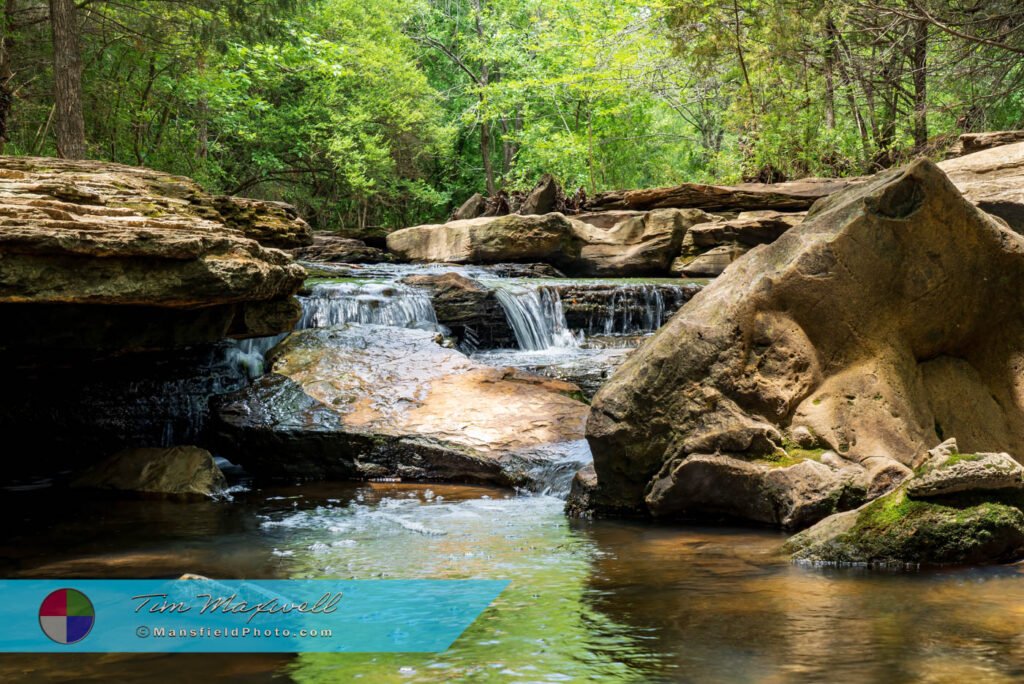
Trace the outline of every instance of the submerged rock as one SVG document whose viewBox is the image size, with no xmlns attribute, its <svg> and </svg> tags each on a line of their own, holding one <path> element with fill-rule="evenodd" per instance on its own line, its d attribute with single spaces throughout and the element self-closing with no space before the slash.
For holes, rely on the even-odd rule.
<svg viewBox="0 0 1024 684">
<path fill-rule="evenodd" d="M 82 488 L 103 489 L 165 495 L 211 497 L 223 493 L 226 487 L 226 480 L 209 452 L 193 445 L 168 448 L 139 448 L 123 450 L 98 463 L 75 480 L 73 486 Z"/>
<path fill-rule="evenodd" d="M 479 364 L 456 351 L 439 346 L 430 332 L 368 325 L 308 330 L 293 334 L 273 352 L 272 372 L 241 392 L 218 403 L 216 435 L 225 454 L 258 476 L 349 479 L 376 478 L 488 482 L 506 485 L 529 485 L 532 471 L 564 456 L 558 445 L 581 441 L 587 409 L 576 397 L 578 389 L 570 384 Z"/>
<path fill-rule="evenodd" d="M 818 203 L 805 220 L 770 245 L 754 248 L 699 294 L 620 367 L 595 397 L 587 429 L 599 486 L 590 498 L 598 511 L 647 512 L 690 509 L 694 486 L 686 481 L 686 460 L 711 453 L 746 462 L 773 457 L 782 449 L 792 458 L 796 440 L 835 452 L 844 462 L 860 465 L 878 457 L 913 466 L 941 436 L 956 436 L 967 451 L 1024 453 L 1024 409 L 1013 370 L 1024 347 L 1024 303 L 1017 294 L 1024 285 L 1024 239 L 966 201 L 935 164 L 922 159 L 904 169 L 888 172 Z M 751 495 L 737 488 L 736 499 Z"/>
</svg>

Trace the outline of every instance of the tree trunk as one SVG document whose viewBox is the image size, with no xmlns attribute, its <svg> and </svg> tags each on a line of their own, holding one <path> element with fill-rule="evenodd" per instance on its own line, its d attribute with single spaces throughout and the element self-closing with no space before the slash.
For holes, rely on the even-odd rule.
<svg viewBox="0 0 1024 684">
<path fill-rule="evenodd" d="M 2 30 L 0 37 L 0 153 L 3 153 L 6 143 L 10 141 L 9 120 L 14 101 L 14 96 L 12 84 L 13 76 L 10 57 L 11 34 L 13 30 L 13 16 L 16 9 L 15 0 L 6 0 L 4 11 Z"/>
<path fill-rule="evenodd" d="M 85 156 L 85 130 L 82 106 L 82 91 L 81 87 L 82 67 L 76 6 L 74 0 L 49 0 L 54 59 L 54 96 L 55 112 L 54 125 L 57 141 L 57 155 L 64 158 L 77 159 Z"/>
<path fill-rule="evenodd" d="M 928 25 L 927 21 L 916 21 L 914 29 L 914 39 L 912 60 L 913 64 L 913 83 L 914 123 L 913 127 L 915 148 L 921 150 L 926 147 L 928 139 L 927 112 L 927 47 Z"/>
<path fill-rule="evenodd" d="M 824 57 L 825 103 L 825 119 L 826 127 L 830 130 L 835 129 L 835 88 L 834 81 L 836 45 L 834 34 L 834 25 L 830 16 L 826 22 L 826 39 Z"/>
</svg>

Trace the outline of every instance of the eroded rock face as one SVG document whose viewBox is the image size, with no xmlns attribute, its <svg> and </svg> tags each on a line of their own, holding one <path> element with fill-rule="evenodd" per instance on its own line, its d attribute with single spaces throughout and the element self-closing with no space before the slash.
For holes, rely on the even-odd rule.
<svg viewBox="0 0 1024 684">
<path fill-rule="evenodd" d="M 367 245 L 364 241 L 341 237 L 338 233 L 327 232 L 318 232 L 314 234 L 310 245 L 291 250 L 292 257 L 299 260 L 327 263 L 349 263 L 353 264 L 370 263 L 379 263 L 391 261 L 391 256 L 383 251 Z"/>
<path fill-rule="evenodd" d="M 123 450 L 95 465 L 76 479 L 72 486 L 84 488 L 103 489 L 131 492 L 192 497 L 212 497 L 223 493 L 226 488 L 226 480 L 209 452 L 194 445 L 168 448 L 140 448 Z"/>
<path fill-rule="evenodd" d="M 797 181 L 771 184 L 757 183 L 748 183 L 735 186 L 718 186 L 690 183 L 669 187 L 599 193 L 586 205 L 592 211 L 621 209 L 632 210 L 649 210 L 659 208 L 697 208 L 709 211 L 724 210 L 775 210 L 800 211 L 808 209 L 815 201 L 862 181 L 864 179 L 822 179 L 810 178 Z"/>
<path fill-rule="evenodd" d="M 1024 239 L 966 201 L 935 164 L 922 160 L 824 200 L 799 224 L 770 245 L 754 248 L 693 299 L 617 371 L 595 398 L 587 429 L 599 485 L 590 498 L 598 510 L 648 513 L 677 506 L 692 487 L 680 476 L 688 459 L 700 454 L 719 454 L 744 461 L 776 457 L 781 449 L 792 455 L 797 437 L 809 447 L 834 450 L 843 460 L 860 465 L 878 457 L 912 466 L 941 438 L 957 436 L 964 451 L 1024 453 L 1024 412 L 1016 369 L 1024 344 L 1024 305 L 1017 294 L 1024 283 Z"/>
<path fill-rule="evenodd" d="M 459 352 L 437 346 L 433 334 L 424 331 L 374 326 L 352 326 L 295 332 L 273 352 L 272 372 L 219 405 L 217 433 L 225 453 L 255 474 L 268 477 L 347 478 L 397 477 L 411 479 L 490 482 L 507 485 L 529 484 L 531 469 L 560 457 L 559 446 L 582 439 L 587 406 L 572 396 L 579 391 L 571 384 L 478 364 Z"/>
<path fill-rule="evenodd" d="M 70 339 L 71 346 L 125 350 L 163 348 L 214 341 L 229 336 L 260 336 L 289 329 L 300 313 L 292 296 L 301 285 L 304 273 L 284 252 L 263 247 L 235 226 L 244 225 L 259 234 L 273 233 L 276 243 L 285 239 L 267 227 L 274 221 L 295 227 L 280 217 L 288 212 L 276 204 L 269 209 L 257 201 L 240 200 L 240 208 L 226 219 L 216 207 L 232 205 L 232 200 L 211 197 L 188 179 L 146 170 L 96 162 L 2 157 L 0 165 L 0 315 L 29 323 L 3 337 L 0 349 L 62 347 L 50 343 L 78 325 L 77 339 Z M 154 330 L 140 336 L 147 318 L 155 320 Z"/>
<path fill-rule="evenodd" d="M 1018 130 L 1011 131 L 998 131 L 961 134 L 947 153 L 947 158 L 953 158 L 992 148 L 1024 141 L 1024 131 Z"/>
<path fill-rule="evenodd" d="M 413 261 L 486 264 L 507 261 L 546 261 L 570 275 L 591 276 L 630 276 L 666 274 L 675 255 L 679 253 L 687 227 L 711 218 L 702 211 L 671 209 L 647 212 L 610 212 L 602 214 L 583 214 L 570 218 L 558 213 L 488 217 L 401 229 L 388 235 L 388 248 L 401 259 Z"/>
<path fill-rule="evenodd" d="M 1003 219 L 1016 231 L 1024 233 L 1024 141 L 994 147 L 941 162 L 939 166 L 967 199 L 985 211 Z"/>
<path fill-rule="evenodd" d="M 493 290 L 458 273 L 452 272 L 438 275 L 426 274 L 412 275 L 403 279 L 402 283 L 429 291 L 438 322 L 449 329 L 454 337 L 461 343 L 470 348 L 495 348 L 516 346 L 515 337 L 504 312 L 495 295 Z"/>
</svg>

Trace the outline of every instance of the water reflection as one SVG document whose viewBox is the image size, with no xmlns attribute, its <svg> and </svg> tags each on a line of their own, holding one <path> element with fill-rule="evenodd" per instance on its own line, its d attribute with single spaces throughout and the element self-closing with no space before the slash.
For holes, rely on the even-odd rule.
<svg viewBox="0 0 1024 684">
<path fill-rule="evenodd" d="M 782 536 L 769 531 L 710 528 L 656 527 L 638 523 L 566 521 L 557 498 L 520 496 L 496 489 L 460 486 L 319 484 L 239 493 L 234 502 L 182 504 L 152 500 L 100 500 L 50 491 L 5 492 L 0 507 L 8 522 L 0 540 L 0 566 L 7 577 L 173 577 L 189 571 L 216 577 L 461 578 L 512 578 L 513 584 L 448 652 L 441 654 L 266 655 L 71 655 L 59 657 L 11 655 L 0 657 L 0 680 L 108 681 L 200 677 L 204 680 L 326 682 L 556 681 L 843 682 L 902 681 L 1014 681 L 1024 677 L 1024 589 L 1020 566 L 907 574 L 815 570 L 792 566 L 777 554 Z"/>
</svg>

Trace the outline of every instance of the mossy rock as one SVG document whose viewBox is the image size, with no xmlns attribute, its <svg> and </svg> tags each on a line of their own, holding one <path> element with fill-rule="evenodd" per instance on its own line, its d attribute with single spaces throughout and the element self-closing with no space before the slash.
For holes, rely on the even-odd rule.
<svg viewBox="0 0 1024 684">
<path fill-rule="evenodd" d="M 851 564 L 886 565 L 925 564 L 980 564 L 1013 561 L 1024 555 L 1024 497 L 1015 492 L 972 493 L 942 500 L 922 501 L 908 498 L 905 488 L 901 488 L 854 511 L 828 518 L 790 539 L 784 548 L 797 561 L 840 565 Z"/>
</svg>

